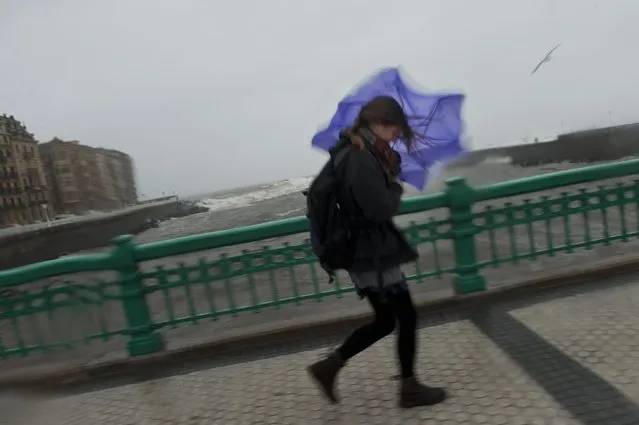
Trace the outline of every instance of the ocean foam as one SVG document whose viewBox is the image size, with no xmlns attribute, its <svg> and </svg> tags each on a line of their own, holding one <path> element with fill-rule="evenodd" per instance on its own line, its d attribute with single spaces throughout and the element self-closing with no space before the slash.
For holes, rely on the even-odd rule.
<svg viewBox="0 0 639 425">
<path fill-rule="evenodd" d="M 512 164 L 512 158 L 509 156 L 489 156 L 482 161 L 482 163 L 489 164 Z"/>
<path fill-rule="evenodd" d="M 264 185 L 254 191 L 240 195 L 224 197 L 225 198 L 213 198 L 203 199 L 198 202 L 199 205 L 209 209 L 209 211 L 218 211 L 250 206 L 262 201 L 281 197 L 296 192 L 300 192 L 307 188 L 314 177 L 298 177 L 284 180 Z"/>
</svg>

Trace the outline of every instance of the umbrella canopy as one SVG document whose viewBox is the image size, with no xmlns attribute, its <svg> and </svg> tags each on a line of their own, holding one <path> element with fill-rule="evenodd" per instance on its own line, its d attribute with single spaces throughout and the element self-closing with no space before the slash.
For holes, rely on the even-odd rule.
<svg viewBox="0 0 639 425">
<path fill-rule="evenodd" d="M 325 129 L 318 132 L 312 139 L 312 145 L 326 151 L 335 146 L 341 131 L 353 125 L 362 107 L 377 96 L 390 96 L 397 100 L 408 117 L 416 137 L 410 151 L 399 140 L 391 145 L 402 157 L 402 169 L 400 175 L 401 180 L 415 187 L 421 191 L 426 187 L 429 169 L 436 163 L 456 157 L 463 152 L 461 140 L 463 129 L 461 110 L 465 95 L 457 93 L 422 93 L 408 86 L 402 79 L 398 68 L 387 68 L 380 71 L 339 102 L 336 112 Z"/>
</svg>

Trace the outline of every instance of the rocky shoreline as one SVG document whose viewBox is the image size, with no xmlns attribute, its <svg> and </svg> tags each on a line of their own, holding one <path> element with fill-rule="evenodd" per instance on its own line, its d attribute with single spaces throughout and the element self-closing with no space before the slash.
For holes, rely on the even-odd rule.
<svg viewBox="0 0 639 425">
<path fill-rule="evenodd" d="M 161 222 L 173 219 L 174 218 L 180 218 L 209 211 L 209 209 L 201 205 L 195 201 L 188 201 L 178 200 L 175 210 L 169 214 L 156 217 L 149 217 L 138 227 L 129 232 L 131 235 L 137 235 L 150 229 L 159 227 Z"/>
</svg>

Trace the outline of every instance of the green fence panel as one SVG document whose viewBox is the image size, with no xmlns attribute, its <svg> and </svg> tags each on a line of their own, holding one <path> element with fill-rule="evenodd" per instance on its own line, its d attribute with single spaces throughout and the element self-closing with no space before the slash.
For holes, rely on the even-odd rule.
<svg viewBox="0 0 639 425">
<path fill-rule="evenodd" d="M 25 356 L 32 353 L 48 353 L 57 349 L 71 349 L 97 341 L 109 341 L 114 337 L 126 334 L 127 324 L 109 323 L 109 305 L 119 302 L 117 294 L 118 282 L 109 280 L 82 278 L 80 283 L 57 279 L 54 277 L 80 272 L 93 272 L 111 269 L 116 266 L 109 254 L 92 254 L 83 256 L 67 257 L 53 261 L 49 261 L 0 272 L 0 335 L 0 358 L 4 359 L 16 356 Z M 38 285 L 33 282 L 48 279 Z"/>
<path fill-rule="evenodd" d="M 476 229 L 476 245 L 481 239 L 479 251 L 489 252 L 488 256 L 477 263 L 481 269 L 488 266 L 499 267 L 505 264 L 516 264 L 524 260 L 534 261 L 544 256 L 552 257 L 562 254 L 570 254 L 580 251 L 590 250 L 617 242 L 627 242 L 639 236 L 639 181 L 617 182 L 611 187 L 600 186 L 594 189 L 574 188 L 554 195 L 499 204 L 493 203 L 473 213 L 473 219 Z M 499 242 L 507 241 L 508 249 L 504 252 L 498 252 Z M 496 236 L 501 230 L 501 237 Z"/>
<path fill-rule="evenodd" d="M 205 319 L 216 320 L 224 316 L 232 316 L 246 312 L 258 312 L 269 308 L 278 309 L 287 304 L 299 305 L 305 302 L 320 302 L 329 297 L 340 297 L 355 290 L 350 284 L 344 288 L 339 277 L 335 283 L 328 284 L 328 277 L 318 264 L 307 239 L 298 243 L 283 242 L 276 245 L 264 245 L 251 250 L 244 249 L 235 255 L 221 254 L 215 259 L 200 258 L 193 265 L 182 262 L 172 266 L 161 265 L 140 274 L 148 298 L 159 297 L 162 311 L 155 315 L 155 327 L 174 327 L 184 323 L 196 324 Z M 441 264 L 438 243 L 450 240 L 450 221 L 431 219 L 424 223 L 411 223 L 404 227 L 408 240 L 423 251 L 431 254 L 408 266 L 408 279 L 421 282 L 430 277 L 439 278 L 454 271 L 452 263 L 447 267 Z M 182 309 L 175 305 L 176 299 L 182 300 Z M 427 267 L 423 264 L 425 260 L 433 260 Z M 141 244 L 137 249 L 145 249 Z"/>
<path fill-rule="evenodd" d="M 13 294 L 13 296 L 0 298 L 0 358 L 4 359 L 15 356 L 26 356 L 32 353 L 47 353 L 57 349 L 71 349 L 97 341 L 107 341 L 114 337 L 125 333 L 124 329 L 110 329 L 107 323 L 107 316 L 104 310 L 104 305 L 108 298 L 109 287 L 114 287 L 113 283 L 100 282 L 95 284 L 84 284 L 61 282 L 55 285 L 46 285 L 36 290 Z"/>
<path fill-rule="evenodd" d="M 340 298 L 354 290 L 342 272 L 332 284 L 318 264 L 308 241 L 298 236 L 308 231 L 308 223 L 304 216 L 290 219 L 139 245 L 129 235 L 116 238 L 112 252 L 68 257 L 0 272 L 0 359 L 39 353 L 125 337 L 129 356 L 150 354 L 164 349 L 164 329 L 228 318 L 244 313 L 258 314 L 267 309 L 275 310 L 306 303 L 321 303 L 331 298 Z M 639 237 L 639 181 L 628 179 L 611 183 L 606 181 L 639 174 L 639 160 L 599 165 L 473 188 L 460 178 L 449 180 L 444 192 L 403 201 L 398 222 L 408 239 L 420 252 L 420 259 L 404 268 L 408 280 L 420 283 L 450 277 L 456 293 L 463 294 L 484 290 L 487 284 L 484 276 L 486 267 L 501 267 L 632 240 Z M 156 265 L 152 262 L 200 252 L 199 258 Z M 98 278 L 93 275 L 106 271 L 115 274 L 113 278 Z M 577 187 L 592 182 L 602 183 L 597 187 Z M 72 283 L 68 275 L 85 273 Z"/>
</svg>

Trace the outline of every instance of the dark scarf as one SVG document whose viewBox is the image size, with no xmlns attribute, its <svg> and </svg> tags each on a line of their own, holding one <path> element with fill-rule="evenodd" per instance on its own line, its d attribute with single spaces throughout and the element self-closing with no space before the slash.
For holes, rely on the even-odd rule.
<svg viewBox="0 0 639 425">
<path fill-rule="evenodd" d="M 400 173 L 401 158 L 398 153 L 391 148 L 389 144 L 381 140 L 377 137 L 368 128 L 363 128 L 358 131 L 358 133 L 371 150 L 378 160 L 389 182 L 394 181 Z M 361 148 L 365 147 L 356 141 L 352 141 L 353 144 Z"/>
</svg>

